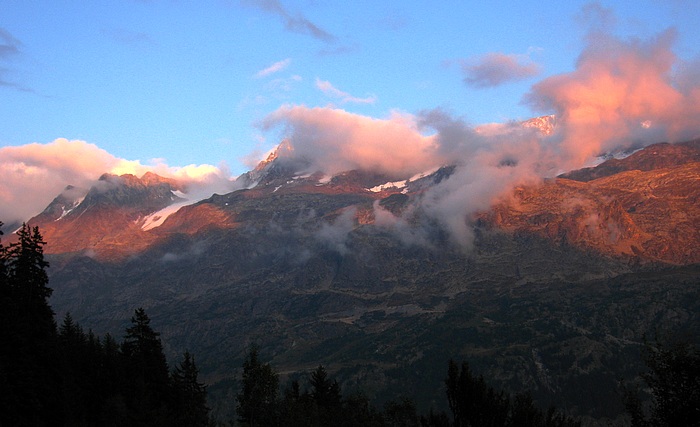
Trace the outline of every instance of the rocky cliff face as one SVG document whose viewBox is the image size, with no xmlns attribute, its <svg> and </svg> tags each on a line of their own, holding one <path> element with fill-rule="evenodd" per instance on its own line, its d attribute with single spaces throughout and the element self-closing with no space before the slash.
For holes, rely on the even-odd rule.
<svg viewBox="0 0 700 427">
<path fill-rule="evenodd" d="M 47 253 L 59 253 L 89 251 L 104 259 L 122 259 L 146 250 L 174 233 L 194 234 L 199 230 L 249 226 L 264 227 L 286 219 L 285 226 L 291 226 L 292 220 L 320 227 L 321 222 L 332 220 L 347 209 L 356 212 L 353 227 L 372 225 L 375 220 L 374 201 L 398 218 L 407 210 L 420 211 L 420 194 L 451 176 L 452 168 L 445 168 L 408 180 L 392 181 L 392 177 L 367 171 L 350 171 L 331 177 L 318 173 L 300 172 L 299 166 L 286 163 L 275 152 L 257 168 L 242 178 L 249 181 L 251 187 L 167 212 L 162 210 L 183 200 L 174 193 L 182 189 L 177 183 L 150 173 L 141 178 L 128 175 L 120 177 L 104 175 L 89 191 L 68 188 L 51 203 L 45 211 L 29 223 L 41 227 L 48 242 Z M 611 159 L 595 167 L 572 172 L 534 186 L 516 188 L 510 196 L 477 215 L 481 224 L 511 234 L 530 234 L 546 238 L 554 245 L 566 244 L 595 251 L 606 256 L 634 258 L 642 262 L 659 262 L 677 265 L 700 263 L 700 253 L 693 249 L 700 245 L 700 209 L 697 202 L 700 194 L 700 140 L 682 144 L 656 144 L 622 159 Z M 342 202 L 333 204 L 331 211 L 318 197 L 322 194 Z M 294 203 L 284 198 L 291 194 L 296 194 Z M 410 221 L 422 221 L 415 215 Z"/>
<path fill-rule="evenodd" d="M 29 226 L 39 226 L 47 243 L 46 253 L 57 254 L 85 252 L 102 259 L 116 260 L 148 248 L 155 240 L 153 236 L 143 232 L 143 228 L 149 216 L 182 199 L 173 192 L 181 189 L 175 181 L 166 179 L 148 172 L 141 179 L 131 175 L 118 176 L 105 174 L 87 191 L 69 187 L 60 195 L 39 215 L 28 222 Z"/>
<path fill-rule="evenodd" d="M 651 146 L 626 158 L 534 185 L 518 187 L 488 210 L 467 219 L 475 238 L 471 250 L 455 247 L 441 227 L 420 211 L 421 196 L 432 187 L 453 178 L 454 168 L 447 167 L 405 180 L 365 171 L 351 171 L 331 177 L 271 158 L 247 177 L 250 187 L 178 208 L 179 184 L 152 176 L 106 176 L 87 192 L 70 188 L 29 224 L 40 226 L 47 241 L 54 309 L 60 314 L 70 309 L 74 318 L 99 333 L 121 331 L 136 307 L 145 307 L 168 348 L 190 348 L 216 396 L 219 381 L 236 374 L 245 346 L 254 341 L 282 372 L 305 372 L 323 362 L 343 382 L 345 389 L 358 388 L 381 400 L 413 389 L 423 409 L 441 399 L 445 362 L 450 358 L 468 358 L 478 370 L 511 390 L 533 389 L 538 399 L 596 419 L 618 416 L 622 409 L 615 392 L 618 377 L 636 373 L 641 337 L 659 328 L 696 330 L 699 326 L 700 168 L 696 141 L 687 144 Z M 600 395 L 600 402 L 579 398 Z M 390 219 L 394 228 L 383 226 Z"/>
</svg>

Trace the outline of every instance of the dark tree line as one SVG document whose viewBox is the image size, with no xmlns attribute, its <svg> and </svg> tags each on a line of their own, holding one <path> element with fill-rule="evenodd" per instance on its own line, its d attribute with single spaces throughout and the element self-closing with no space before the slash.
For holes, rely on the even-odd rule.
<svg viewBox="0 0 700 427">
<path fill-rule="evenodd" d="M 38 228 L 24 225 L 17 233 L 17 241 L 7 246 L 0 245 L 0 426 L 206 426 L 209 422 L 206 401 L 206 387 L 198 379 L 198 370 L 193 356 L 185 351 L 182 362 L 170 372 L 159 336 L 150 326 L 150 320 L 143 309 L 137 309 L 121 344 L 108 334 L 101 339 L 90 331 L 86 332 L 67 314 L 58 328 L 48 300 L 52 292 L 46 271 L 49 265 L 43 254 L 44 242 Z"/>
<path fill-rule="evenodd" d="M 651 405 L 644 405 L 640 396 L 642 392 L 640 385 L 625 387 L 625 405 L 631 419 L 631 427 L 669 426 L 700 426 L 700 350 L 694 345 L 685 340 L 670 338 L 663 342 L 658 342 L 654 345 L 647 343 L 642 355 L 648 370 L 640 375 L 646 391 L 651 393 Z"/>
<path fill-rule="evenodd" d="M 46 272 L 49 265 L 43 254 L 44 241 L 38 229 L 24 225 L 17 233 L 17 241 L 5 247 L 0 240 L 0 426 L 205 426 L 209 424 L 209 411 L 206 401 L 206 386 L 200 382 L 194 356 L 185 351 L 182 361 L 171 370 L 167 364 L 159 334 L 151 328 L 149 318 L 142 308 L 136 309 L 121 343 L 109 334 L 101 338 L 77 324 L 68 312 L 58 327 L 48 300 L 52 293 Z M 559 427 L 580 426 L 579 422 L 551 408 L 545 411 L 536 406 L 529 394 L 512 395 L 489 386 L 481 376 L 474 376 L 467 363 L 449 362 L 445 382 L 446 399 L 451 413 L 431 411 L 426 415 L 418 415 L 414 401 L 407 397 L 388 402 L 379 410 L 362 394 L 343 396 L 339 383 L 330 377 L 322 365 L 312 372 L 305 389 L 295 380 L 280 394 L 279 376 L 269 363 L 262 363 L 257 348 L 252 347 L 244 360 L 240 391 L 236 398 L 237 422 L 244 426 L 304 426 L 433 427 L 516 426 Z M 627 389 L 625 402 L 633 427 L 700 425 L 700 350 L 684 341 L 665 345 L 648 346 L 644 358 L 649 370 L 640 376 L 651 395 L 651 403 L 645 406 L 639 395 L 641 389 Z"/>
<path fill-rule="evenodd" d="M 573 427 L 581 425 L 577 421 L 560 413 L 553 408 L 546 411 L 539 409 L 528 394 L 511 395 L 488 386 L 483 378 L 474 376 L 465 361 L 460 367 L 453 361 L 449 361 L 445 389 L 451 414 L 432 411 L 427 415 L 418 415 L 414 401 L 406 397 L 386 403 L 383 410 L 376 409 L 364 395 L 343 396 L 338 382 L 330 377 L 322 364 L 310 374 L 307 388 L 302 393 L 300 383 L 295 380 L 279 395 L 279 377 L 270 364 L 261 362 L 257 348 L 253 347 L 248 353 L 244 361 L 240 392 L 237 396 L 238 423 L 247 427 L 262 426 L 319 427 L 323 426 L 418 427 L 516 427 Z"/>
</svg>

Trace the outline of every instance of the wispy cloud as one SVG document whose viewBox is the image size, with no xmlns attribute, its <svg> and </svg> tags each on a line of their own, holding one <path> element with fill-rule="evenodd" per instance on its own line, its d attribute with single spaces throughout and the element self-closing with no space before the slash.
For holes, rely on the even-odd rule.
<svg viewBox="0 0 700 427">
<path fill-rule="evenodd" d="M 281 71 L 287 68 L 291 63 L 291 58 L 288 58 L 277 62 L 257 72 L 254 77 L 257 78 L 262 78 Z"/>
<path fill-rule="evenodd" d="M 22 44 L 19 40 L 14 37 L 7 31 L 0 27 L 0 60 L 20 53 L 20 48 Z"/>
<path fill-rule="evenodd" d="M 376 103 L 376 96 L 370 96 L 363 98 L 356 97 L 346 92 L 340 90 L 336 88 L 328 81 L 321 80 L 317 78 L 316 81 L 316 87 L 327 95 L 331 97 L 340 99 L 341 103 L 349 103 L 372 104 Z"/>
<path fill-rule="evenodd" d="M 21 52 L 22 42 L 13 36 L 9 32 L 2 28 L 0 28 L 0 61 L 5 61 L 11 59 L 11 57 L 19 55 Z M 7 76 L 11 70 L 5 67 L 0 67 L 0 87 L 6 87 L 25 92 L 34 92 L 33 89 L 26 87 L 7 78 Z"/>
<path fill-rule="evenodd" d="M 535 76 L 540 72 L 540 68 L 537 64 L 533 63 L 527 55 L 496 53 L 490 53 L 483 56 L 462 61 L 461 67 L 464 74 L 464 81 L 467 85 L 479 88 L 494 87 L 507 83 L 526 79 Z"/>
<path fill-rule="evenodd" d="M 327 43 L 336 41 L 336 37 L 318 26 L 299 13 L 293 15 L 283 7 L 278 0 L 243 0 L 243 4 L 248 4 L 258 8 L 263 11 L 277 16 L 281 18 L 287 30 L 295 33 L 307 35 Z"/>
</svg>

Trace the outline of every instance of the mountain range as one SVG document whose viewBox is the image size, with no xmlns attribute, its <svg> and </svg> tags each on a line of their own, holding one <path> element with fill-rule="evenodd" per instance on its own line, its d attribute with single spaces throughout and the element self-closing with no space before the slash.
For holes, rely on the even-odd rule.
<svg viewBox="0 0 700 427">
<path fill-rule="evenodd" d="M 40 226 L 50 267 L 51 304 L 59 315 L 69 310 L 75 320 L 99 333 L 122 330 L 136 307 L 145 307 L 167 350 L 187 348 L 196 355 L 203 377 L 210 385 L 210 403 L 220 416 L 229 416 L 244 350 L 254 342 L 284 377 L 295 378 L 324 363 L 346 390 L 359 390 L 380 402 L 410 392 L 422 409 L 440 405 L 447 359 L 467 360 L 479 374 L 512 391 L 531 390 L 538 403 L 554 405 L 595 425 L 620 419 L 623 410 L 617 381 L 633 377 L 642 369 L 639 356 L 646 335 L 699 330 L 700 240 L 700 139 L 676 144 L 656 143 L 620 158 L 610 158 L 597 165 L 542 180 L 522 182 L 493 198 L 486 208 L 454 217 L 468 238 L 457 240 L 430 212 L 430 200 L 443 184 L 459 178 L 451 164 L 407 178 L 369 170 L 349 170 L 330 176 L 285 153 L 293 148 L 285 141 L 268 158 L 236 181 L 237 190 L 195 202 L 189 201 L 186 184 L 150 173 L 143 176 L 105 174 L 90 188 L 68 187 L 28 224 Z M 551 130 L 552 118 L 533 123 Z"/>
</svg>

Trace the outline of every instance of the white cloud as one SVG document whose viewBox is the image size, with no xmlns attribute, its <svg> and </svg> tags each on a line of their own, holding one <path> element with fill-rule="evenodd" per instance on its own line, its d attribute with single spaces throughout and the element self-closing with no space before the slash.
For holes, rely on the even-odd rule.
<svg viewBox="0 0 700 427">
<path fill-rule="evenodd" d="M 259 71 L 255 74 L 255 78 L 262 78 L 281 71 L 287 68 L 291 63 L 291 58 L 288 58 L 277 62 Z"/>
<path fill-rule="evenodd" d="M 328 81 L 321 80 L 317 78 L 316 81 L 316 87 L 322 91 L 322 92 L 331 97 L 340 99 L 341 103 L 349 103 L 372 104 L 376 103 L 376 96 L 368 96 L 364 98 L 356 97 L 346 92 L 340 90 L 335 87 Z"/>
</svg>

